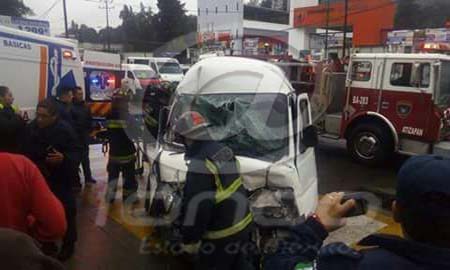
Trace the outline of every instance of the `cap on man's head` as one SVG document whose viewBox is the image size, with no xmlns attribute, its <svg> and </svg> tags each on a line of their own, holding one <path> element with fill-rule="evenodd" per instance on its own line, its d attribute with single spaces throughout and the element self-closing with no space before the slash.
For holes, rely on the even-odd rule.
<svg viewBox="0 0 450 270">
<path fill-rule="evenodd" d="M 426 215 L 439 216 L 450 216 L 450 159 L 439 156 L 428 155 L 426 156 L 419 156 L 410 158 L 401 168 L 397 178 L 397 190 L 396 199 L 398 203 L 412 211 Z"/>
</svg>

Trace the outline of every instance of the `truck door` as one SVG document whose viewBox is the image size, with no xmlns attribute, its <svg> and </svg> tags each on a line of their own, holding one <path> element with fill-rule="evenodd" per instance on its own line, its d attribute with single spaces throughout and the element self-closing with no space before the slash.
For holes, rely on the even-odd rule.
<svg viewBox="0 0 450 270">
<path fill-rule="evenodd" d="M 376 85 L 377 79 L 376 79 L 380 69 L 377 64 L 378 64 L 375 58 L 354 58 L 351 63 L 350 69 L 348 73 L 346 88 L 347 88 L 346 107 L 344 111 L 344 120 L 341 127 L 342 135 L 345 133 L 347 127 L 355 117 L 364 112 L 371 111 L 377 111 L 379 96 L 379 90 Z"/>
<path fill-rule="evenodd" d="M 296 161 L 296 165 L 300 183 L 301 183 L 301 190 L 296 191 L 296 196 L 300 197 L 303 205 L 299 205 L 299 208 L 302 213 L 306 213 L 310 209 L 315 209 L 316 202 L 315 198 L 307 198 L 308 194 L 317 194 L 317 173 L 315 153 L 314 147 L 307 147 L 303 144 L 304 130 L 312 125 L 312 119 L 311 108 L 308 96 L 309 95 L 305 93 L 298 96 L 297 103 L 297 130 L 298 134 L 297 138 Z M 316 192 L 309 192 L 315 188 Z"/>
<path fill-rule="evenodd" d="M 432 111 L 432 81 L 431 62 L 421 61 L 416 61 L 412 59 L 387 59 L 385 65 L 384 76 L 382 82 L 381 104 L 380 102 L 379 112 L 391 121 L 399 134 L 400 139 L 405 138 L 424 141 L 427 136 L 427 123 Z"/>
</svg>

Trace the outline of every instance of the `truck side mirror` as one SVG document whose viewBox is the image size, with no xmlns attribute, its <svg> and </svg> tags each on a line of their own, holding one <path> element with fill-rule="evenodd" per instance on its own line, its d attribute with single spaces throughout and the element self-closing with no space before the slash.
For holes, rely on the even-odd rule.
<svg viewBox="0 0 450 270">
<path fill-rule="evenodd" d="M 315 147 L 318 145 L 318 131 L 316 127 L 312 125 L 307 127 L 303 130 L 302 143 L 306 148 Z"/>
</svg>

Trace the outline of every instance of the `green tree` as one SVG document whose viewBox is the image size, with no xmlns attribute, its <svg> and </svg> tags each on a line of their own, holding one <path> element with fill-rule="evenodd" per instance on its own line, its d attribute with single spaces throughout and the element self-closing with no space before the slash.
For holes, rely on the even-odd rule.
<svg viewBox="0 0 450 270">
<path fill-rule="evenodd" d="M 397 11 L 395 18 L 395 29 L 415 29 L 419 28 L 419 21 L 417 17 L 422 17 L 420 12 L 418 12 L 420 9 L 420 5 L 414 0 L 398 0 Z"/>
<path fill-rule="evenodd" d="M 188 16 L 186 15 L 185 4 L 180 2 L 179 0 L 158 0 L 157 6 L 160 11 L 156 14 L 154 24 L 157 35 L 158 41 L 163 42 L 167 42 L 184 34 L 185 34 L 194 29 L 189 29 L 188 20 Z"/>
<path fill-rule="evenodd" d="M 13 16 L 20 17 L 28 15 L 34 15 L 33 11 L 27 6 L 24 4 L 22 0 L 1 0 L 0 9 L 0 15 Z"/>
<path fill-rule="evenodd" d="M 450 17 L 450 1 L 446 0 L 399 0 L 398 2 L 397 11 L 395 19 L 395 29 L 412 29 L 435 28 L 444 27 L 446 22 Z"/>
<path fill-rule="evenodd" d="M 83 24 L 79 27 L 79 31 L 78 40 L 81 42 L 86 42 L 95 43 L 99 42 L 99 36 L 97 32 L 94 28 L 91 28 L 84 24 Z"/>
<path fill-rule="evenodd" d="M 70 26 L 68 30 L 69 35 L 73 36 L 80 42 L 84 42 L 95 43 L 99 42 L 99 35 L 95 29 L 91 28 L 84 24 L 83 23 L 80 27 L 75 21 L 72 21 Z"/>
<path fill-rule="evenodd" d="M 125 6 L 120 13 L 120 17 L 122 20 L 122 24 L 124 40 L 126 40 L 125 44 L 128 44 L 130 48 L 129 49 L 140 51 L 150 51 L 157 47 L 160 44 L 156 42 L 157 36 L 154 26 L 155 16 L 150 8 L 146 8 L 141 4 L 139 12 L 134 12 L 131 6 Z"/>
</svg>

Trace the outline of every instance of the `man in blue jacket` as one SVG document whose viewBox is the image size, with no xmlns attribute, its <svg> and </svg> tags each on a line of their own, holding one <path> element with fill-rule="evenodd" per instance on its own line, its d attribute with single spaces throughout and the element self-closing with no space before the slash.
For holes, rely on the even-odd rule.
<svg viewBox="0 0 450 270">
<path fill-rule="evenodd" d="M 396 198 L 392 206 L 394 220 L 402 225 L 404 238 L 391 235 L 372 235 L 362 240 L 359 245 L 367 248 L 360 252 L 356 251 L 341 243 L 334 244 L 321 248 L 322 242 L 333 229 L 329 224 L 328 213 L 333 213 L 334 205 L 339 207 L 339 196 L 333 199 L 328 194 L 324 200 L 329 200 L 331 207 L 324 207 L 323 201 L 318 209 L 317 219 L 310 218 L 306 223 L 292 229 L 291 237 L 282 242 L 275 253 L 265 257 L 264 269 L 290 270 L 313 269 L 338 270 L 342 269 L 351 270 L 393 269 L 397 270 L 436 269 L 450 269 L 450 184 L 449 180 L 450 170 L 450 159 L 434 156 L 422 156 L 412 158 L 405 163 L 398 175 L 398 180 Z M 339 220 L 339 212 L 335 217 Z"/>
</svg>

